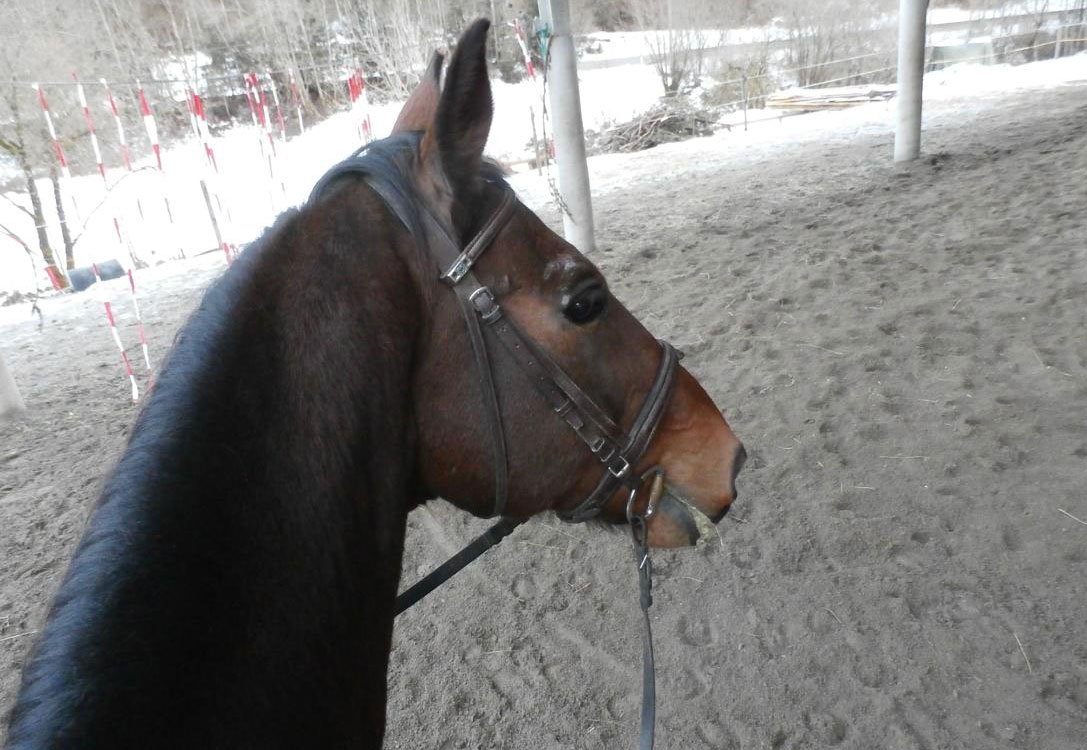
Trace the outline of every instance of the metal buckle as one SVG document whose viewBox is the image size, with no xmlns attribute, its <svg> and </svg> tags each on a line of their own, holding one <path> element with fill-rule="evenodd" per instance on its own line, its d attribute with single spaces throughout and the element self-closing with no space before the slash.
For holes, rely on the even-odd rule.
<svg viewBox="0 0 1087 750">
<path fill-rule="evenodd" d="M 458 284 L 468 273 L 472 267 L 466 255 L 462 252 L 457 258 L 449 269 L 441 277 L 453 285 Z"/>
<path fill-rule="evenodd" d="M 496 299 L 490 289 L 485 286 L 481 286 L 473 292 L 469 297 L 469 301 L 475 308 L 485 322 L 490 322 L 501 315 L 501 309 Z"/>
<path fill-rule="evenodd" d="M 617 472 L 613 467 L 610 461 L 606 464 L 608 471 L 617 479 L 622 479 L 629 474 L 631 468 L 630 464 L 624 456 L 618 455 L 616 458 L 622 463 L 622 467 Z"/>
</svg>

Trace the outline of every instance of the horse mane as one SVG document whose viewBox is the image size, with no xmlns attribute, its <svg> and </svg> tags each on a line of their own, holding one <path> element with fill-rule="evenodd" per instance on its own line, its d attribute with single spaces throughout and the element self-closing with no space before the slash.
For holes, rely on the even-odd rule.
<svg viewBox="0 0 1087 750">
<path fill-rule="evenodd" d="M 178 335 L 119 462 L 107 481 L 28 662 L 10 720 L 10 748 L 113 746 L 170 746 L 263 744 L 330 745 L 383 730 L 385 676 L 406 512 L 415 483 L 406 403 L 413 307 L 357 290 L 381 276 L 388 285 L 407 284 L 391 259 L 393 234 L 375 196 L 356 186 L 282 215 L 208 291 Z M 154 736 L 160 727 L 177 728 L 176 738 Z M 239 719 L 260 716 L 260 727 Z"/>
</svg>

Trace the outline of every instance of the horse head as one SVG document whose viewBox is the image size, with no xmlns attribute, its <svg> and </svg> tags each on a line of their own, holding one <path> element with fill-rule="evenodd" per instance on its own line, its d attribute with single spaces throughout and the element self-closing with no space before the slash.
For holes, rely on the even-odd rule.
<svg viewBox="0 0 1087 750">
<path fill-rule="evenodd" d="M 666 350 L 611 292 L 601 271 L 583 254 L 548 228 L 534 213 L 513 198 L 496 168 L 482 157 L 492 122 L 493 102 L 485 58 L 488 21 L 476 21 L 459 40 L 441 86 L 442 55 L 435 55 L 425 76 L 401 111 L 393 133 L 416 133 L 420 143 L 410 166 L 410 179 L 429 216 L 462 248 L 486 230 L 496 231 L 472 271 L 534 354 L 554 365 L 550 377 L 567 376 L 584 398 L 625 435 L 635 428 L 650 393 L 660 381 Z M 422 297 L 430 308 L 416 362 L 413 404 L 418 440 L 418 468 L 424 496 L 441 496 L 477 515 L 493 514 L 495 493 L 509 492 L 501 515 L 523 518 L 549 509 L 569 514 L 602 485 L 601 474 L 623 464 L 604 461 L 561 413 L 563 406 L 548 402 L 534 378 L 544 378 L 518 358 L 518 342 L 502 347 L 491 334 L 484 337 L 498 415 L 489 414 L 487 399 L 481 397 L 481 366 L 466 318 L 464 300 L 436 278 L 432 260 L 420 262 Z M 627 476 L 636 477 L 655 467 L 665 475 L 667 488 L 648 522 L 648 543 L 658 547 L 687 546 L 698 540 L 704 516 L 717 523 L 736 497 L 735 480 L 746 453 L 713 400 L 686 369 L 675 366 L 654 425 Z M 623 522 L 631 485 L 618 482 L 606 487 L 591 512 L 606 522 Z M 487 429 L 497 416 L 504 440 L 505 466 L 494 469 L 498 451 Z M 505 218 L 499 227 L 488 226 L 500 212 Z"/>
</svg>

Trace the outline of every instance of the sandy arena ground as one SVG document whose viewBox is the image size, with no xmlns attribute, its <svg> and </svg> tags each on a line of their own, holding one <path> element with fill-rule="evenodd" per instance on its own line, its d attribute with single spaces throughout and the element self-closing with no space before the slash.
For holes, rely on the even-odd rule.
<svg viewBox="0 0 1087 750">
<path fill-rule="evenodd" d="M 1087 747 L 1087 523 L 1087 454 L 1087 84 L 977 99 L 969 108 L 935 101 L 929 110 L 922 163 L 896 170 L 886 127 L 855 126 L 775 145 L 767 135 L 684 143 L 625 158 L 594 160 L 601 264 L 619 296 L 658 334 L 678 343 L 751 452 L 733 519 L 722 523 L 720 544 L 655 555 L 659 748 L 1068 749 Z M 398 622 L 390 676 L 388 748 L 606 748 L 635 746 L 641 662 L 635 570 L 627 537 L 544 519 L 532 522 Z M 0 713 L 7 713 L 25 656 L 103 479 L 122 447 L 135 413 L 95 296 L 89 293 L 44 303 L 44 331 L 21 313 L 0 326 L 0 347 L 34 409 L 24 420 L 0 426 Z M 144 311 L 157 360 L 222 261 L 211 255 L 182 267 L 161 267 L 143 275 Z M 485 525 L 437 503 L 411 516 L 404 584 L 438 563 Z M 126 312 L 125 286 L 103 285 Z M 531 205 L 541 189 L 519 180 Z"/>
</svg>

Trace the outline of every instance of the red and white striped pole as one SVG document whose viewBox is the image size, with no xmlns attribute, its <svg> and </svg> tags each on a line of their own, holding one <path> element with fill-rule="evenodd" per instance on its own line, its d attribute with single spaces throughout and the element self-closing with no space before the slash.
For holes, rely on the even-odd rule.
<svg viewBox="0 0 1087 750">
<path fill-rule="evenodd" d="M 75 83 L 78 100 L 81 108 L 85 124 L 87 128 L 96 162 L 97 169 L 104 182 L 108 186 L 104 164 L 92 115 L 85 95 L 85 91 L 82 83 L 79 79 L 77 74 L 73 71 L 72 78 Z"/>
<path fill-rule="evenodd" d="M 357 110 L 356 115 L 359 119 L 358 132 L 361 140 L 365 143 L 369 143 L 372 139 L 372 130 L 366 90 L 365 76 L 361 68 L 357 68 L 353 74 L 348 78 L 349 95 L 352 103 L 352 109 Z"/>
<path fill-rule="evenodd" d="M 255 73 L 251 73 L 253 88 L 256 95 L 259 106 L 260 120 L 261 124 L 264 129 L 271 148 L 271 152 L 273 156 L 277 156 L 277 150 L 273 133 L 273 128 L 269 112 L 267 100 L 263 89 L 260 85 L 258 77 Z"/>
<path fill-rule="evenodd" d="M 136 292 L 133 269 L 129 269 L 128 274 L 133 305 L 138 328 L 138 334 L 146 366 L 149 373 L 151 372 L 151 366 L 148 347 Z"/>
<path fill-rule="evenodd" d="M 373 132 L 365 76 L 361 68 L 359 71 L 360 95 L 363 106 L 363 118 L 362 127 L 365 141 L 369 142 L 373 140 Z"/>
<path fill-rule="evenodd" d="M 154 114 L 141 83 L 136 81 L 140 114 L 148 137 L 152 152 L 155 158 L 157 170 L 159 176 L 164 206 L 171 226 L 174 226 L 174 217 L 169 198 L 156 122 Z M 179 252 L 184 258 L 184 251 L 179 244 Z"/>
<path fill-rule="evenodd" d="M 219 171 L 215 154 L 211 142 L 211 137 L 203 101 L 202 97 L 194 91 L 192 91 L 192 112 L 195 118 L 197 132 L 203 144 L 206 158 L 208 163 L 217 175 Z"/>
<path fill-rule="evenodd" d="M 38 100 L 43 113 L 52 142 L 54 153 L 61 169 L 62 175 L 65 180 L 71 180 L 71 175 L 66 155 L 62 145 L 58 139 L 46 97 L 39 84 L 35 83 L 31 85 L 37 93 Z"/>
<path fill-rule="evenodd" d="M 208 188 L 210 183 L 213 187 L 218 184 L 219 172 L 214 150 L 211 143 L 211 135 L 203 99 L 190 85 L 188 97 L 191 121 L 195 130 L 203 144 L 207 163 L 211 170 L 208 181 L 201 180 L 202 187 L 209 192 L 208 202 L 209 209 L 213 214 L 213 224 L 217 226 L 214 210 L 210 204 L 213 196 L 218 217 L 222 218 L 224 225 L 229 225 L 232 221 L 229 209 L 224 206 L 217 187 Z M 234 246 L 220 237 L 219 242 L 226 255 L 229 266 Z"/>
<path fill-rule="evenodd" d="M 299 128 L 299 133 L 303 134 L 305 131 L 303 116 L 302 100 L 293 68 L 289 72 L 292 101 L 295 107 Z"/>
<path fill-rule="evenodd" d="M 153 112 L 146 97 L 144 89 L 138 80 L 136 82 L 138 93 L 141 116 L 149 139 L 159 172 L 163 172 L 163 166 L 161 152 L 156 123 Z"/>
<path fill-rule="evenodd" d="M 268 110 L 266 98 L 260 84 L 258 77 L 255 73 L 249 73 L 244 77 L 249 105 L 254 126 L 260 128 L 263 132 L 263 136 L 257 135 L 262 139 L 260 152 L 262 158 L 267 164 L 270 187 L 269 195 L 273 213 L 277 208 L 273 186 L 278 182 L 282 193 L 286 194 L 285 183 L 277 179 L 275 165 L 278 153 Z M 264 138 L 269 143 L 269 149 L 266 153 L 264 148 Z"/>
<path fill-rule="evenodd" d="M 66 155 L 57 135 L 47 100 L 43 91 L 37 82 L 32 85 L 37 94 L 38 100 L 43 113 L 52 142 L 54 152 L 61 170 L 62 177 L 68 189 L 69 197 L 71 201 L 74 215 L 77 223 L 82 223 L 79 213 L 78 205 L 71 190 L 71 183 L 72 177 Z"/>
<path fill-rule="evenodd" d="M 191 129 L 195 138 L 200 141 L 200 131 L 195 110 L 194 98 L 195 96 L 195 90 L 190 82 L 186 89 L 186 98 L 187 110 L 189 117 Z"/>
<path fill-rule="evenodd" d="M 103 87 L 110 110 L 116 126 L 123 164 L 127 172 L 132 172 L 132 168 L 129 148 L 126 139 L 123 123 L 116 102 L 106 79 L 102 78 L 100 82 Z"/>
<path fill-rule="evenodd" d="M 111 332 L 114 340 L 120 352 L 131 386 L 132 399 L 134 403 L 138 401 L 139 397 L 139 392 L 137 382 L 129 359 L 120 338 L 116 325 L 110 302 L 106 301 L 104 305 Z"/>
<path fill-rule="evenodd" d="M 522 53 L 525 66 L 530 78 L 534 81 L 536 80 L 536 73 L 535 66 L 527 45 L 527 37 L 526 32 L 519 19 L 515 19 L 509 24 L 514 28 L 515 36 Z"/>
<path fill-rule="evenodd" d="M 251 116 L 251 122 L 254 128 L 263 131 L 263 117 L 260 111 L 258 100 L 256 92 L 255 75 L 251 74 L 243 74 L 247 102 Z M 266 158 L 263 133 L 261 131 L 258 135 L 259 150 L 262 160 Z"/>
<path fill-rule="evenodd" d="M 130 152 L 125 133 L 123 122 L 119 114 L 119 109 L 106 79 L 102 78 L 100 82 L 103 87 L 107 102 L 116 127 L 123 165 L 127 173 L 131 174 L 133 172 Z M 145 216 L 141 198 L 137 196 L 135 200 L 141 221 L 145 221 Z"/>
<path fill-rule="evenodd" d="M 508 23 L 514 30 L 515 37 L 521 50 L 525 67 L 530 78 L 538 87 L 543 85 L 542 81 L 537 79 L 535 64 L 532 58 L 528 44 L 529 37 L 526 29 L 518 18 Z M 541 129 L 545 134 L 549 132 L 548 126 L 549 112 L 546 106 L 541 108 Z M 547 158 L 554 158 L 554 147 L 553 140 L 549 135 L 544 146 Z M 530 105 L 530 115 L 535 127 L 536 119 L 535 108 Z M 544 91 L 541 87 L 539 92 L 542 99 Z"/>
<path fill-rule="evenodd" d="M 77 74 L 73 71 L 72 76 L 76 86 L 77 96 L 90 139 L 98 171 L 103 181 L 104 188 L 108 197 L 109 186 L 105 168 L 94 122 L 86 97 L 84 87 Z M 112 220 L 118 242 L 128 253 L 134 264 L 135 260 L 131 247 L 126 246 L 119 219 L 114 211 L 112 215 Z"/>
<path fill-rule="evenodd" d="M 274 77 L 269 71 L 266 75 L 269 88 L 271 92 L 276 115 L 276 119 L 279 130 L 280 139 L 285 142 L 287 138 L 286 131 L 285 122 L 278 91 Z"/>
</svg>

